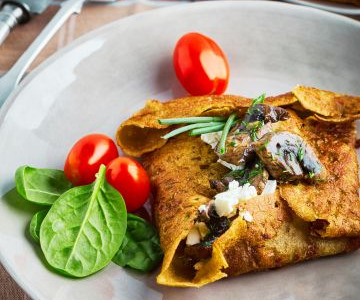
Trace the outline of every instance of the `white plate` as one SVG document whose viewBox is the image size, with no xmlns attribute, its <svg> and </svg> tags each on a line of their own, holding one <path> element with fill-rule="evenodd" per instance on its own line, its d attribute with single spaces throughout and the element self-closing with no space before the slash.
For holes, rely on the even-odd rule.
<svg viewBox="0 0 360 300">
<path fill-rule="evenodd" d="M 0 134 L 1 179 L 0 184 L 0 244 L 1 262 L 21 286 L 36 300 L 119 300 L 164 299 L 168 300 L 207 299 L 320 299 L 358 299 L 360 289 L 358 282 L 360 266 L 359 253 L 309 262 L 273 271 L 247 275 L 221 281 L 200 289 L 185 289 L 161 287 L 155 284 L 154 275 L 140 275 L 112 264 L 105 269 L 91 277 L 79 280 L 65 278 L 49 271 L 39 258 L 39 248 L 28 241 L 25 235 L 29 221 L 35 209 L 17 197 L 13 190 L 13 175 L 18 166 L 25 164 L 41 167 L 62 168 L 68 149 L 79 137 L 92 132 L 102 132 L 113 136 L 119 123 L 144 105 L 144 101 L 150 98 L 167 99 L 180 96 L 185 94 L 174 76 L 171 58 L 174 44 L 181 35 L 190 31 L 198 31 L 213 37 L 222 47 L 229 58 L 231 69 L 231 80 L 228 93 L 256 96 L 265 91 L 270 95 L 288 91 L 298 83 L 354 94 L 360 94 L 359 76 L 360 64 L 359 48 L 360 42 L 360 23 L 343 17 L 308 8 L 280 3 L 251 1 L 247 2 L 219 2 L 199 3 L 160 9 L 128 18 L 105 27 L 80 39 L 54 56 L 27 77 L 2 110 Z"/>
<path fill-rule="evenodd" d="M 290 3 L 303 5 L 328 11 L 345 15 L 351 15 L 353 16 L 360 15 L 360 7 L 350 4 L 342 3 L 338 3 L 330 1 L 314 0 L 283 0 Z"/>
</svg>

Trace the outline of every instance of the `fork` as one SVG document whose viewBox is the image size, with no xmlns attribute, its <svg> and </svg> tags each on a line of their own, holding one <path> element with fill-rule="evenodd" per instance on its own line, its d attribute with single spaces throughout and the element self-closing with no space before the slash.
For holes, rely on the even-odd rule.
<svg viewBox="0 0 360 300">
<path fill-rule="evenodd" d="M 80 13 L 83 5 L 86 0 L 68 0 L 61 3 L 61 6 L 59 10 L 53 18 L 38 36 L 7 73 L 4 74 L 0 79 L 0 107 L 4 104 L 6 100 L 19 83 L 27 69 L 47 43 L 73 13 Z M 99 0 L 94 2 L 114 2 L 117 0 Z"/>
</svg>

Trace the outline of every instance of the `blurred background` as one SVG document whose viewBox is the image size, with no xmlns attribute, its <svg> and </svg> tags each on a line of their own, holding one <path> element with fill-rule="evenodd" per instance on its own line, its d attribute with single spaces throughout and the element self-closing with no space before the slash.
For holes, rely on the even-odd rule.
<svg viewBox="0 0 360 300">
<path fill-rule="evenodd" d="M 136 13 L 171 5 L 179 5 L 190 2 L 189 0 L 122 0 L 118 1 L 114 0 L 86 1 L 80 14 L 71 16 L 65 24 L 51 40 L 37 58 L 28 70 L 30 70 L 34 68 L 46 58 L 78 37 L 100 26 Z M 0 74 L 6 72 L 26 49 L 51 19 L 59 9 L 61 1 L 45 0 L 17 0 L 15 1 L 35 2 L 40 8 L 41 13 L 33 14 L 28 22 L 15 26 L 11 33 L 0 47 Z M 360 20 L 360 6 L 349 4 L 338 3 L 333 1 L 345 1 L 343 0 L 332 0 L 329 2 L 318 0 L 287 0 L 285 1 L 301 4 L 311 3 L 332 9 L 339 12 L 348 12 L 350 17 Z M 360 4 L 360 0 L 344 0 L 354 2 Z M 8 1 L 0 1 L 2 3 Z M 2 19 L 0 16 L 0 23 Z"/>
</svg>

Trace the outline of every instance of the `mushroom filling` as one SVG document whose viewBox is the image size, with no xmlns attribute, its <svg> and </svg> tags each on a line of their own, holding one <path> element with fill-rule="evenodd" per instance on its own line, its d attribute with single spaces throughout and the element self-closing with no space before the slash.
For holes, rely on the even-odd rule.
<svg viewBox="0 0 360 300">
<path fill-rule="evenodd" d="M 252 166 L 239 170 L 234 170 L 225 175 L 221 180 L 217 180 L 213 179 L 210 180 L 210 187 L 214 189 L 218 192 L 224 192 L 227 188 L 230 182 L 235 180 L 239 182 L 239 186 L 248 183 L 256 188 L 258 196 L 260 195 L 264 189 L 269 178 L 269 174 L 264 167 L 262 162 L 259 160 L 254 160 L 256 161 L 250 165 Z"/>
<path fill-rule="evenodd" d="M 228 230 L 233 220 L 238 217 L 242 217 L 246 222 L 252 222 L 253 218 L 250 212 L 239 210 L 239 204 L 259 195 L 266 195 L 274 193 L 277 187 L 277 180 L 284 181 L 293 181 L 303 179 L 313 182 L 324 179 L 325 170 L 313 150 L 300 136 L 286 131 L 278 132 L 273 132 L 271 124 L 279 121 L 283 121 L 289 118 L 288 112 L 283 108 L 262 104 L 254 103 L 249 108 L 242 121 L 237 123 L 230 131 L 226 138 L 225 143 L 226 152 L 220 155 L 219 144 L 221 133 L 202 134 L 201 139 L 212 147 L 219 158 L 218 162 L 232 170 L 220 179 L 210 179 L 210 187 L 219 192 L 208 204 L 199 206 L 199 213 L 186 239 L 184 247 L 184 255 L 195 261 L 211 257 L 213 242 Z"/>
<path fill-rule="evenodd" d="M 198 216 L 186 239 L 186 246 L 184 250 L 185 255 L 189 256 L 195 259 L 201 259 L 210 258 L 212 251 L 212 245 L 215 240 L 228 230 L 232 222 L 240 213 L 238 207 L 239 203 L 254 197 L 257 196 L 257 192 L 255 188 L 248 183 L 242 186 L 240 186 L 238 181 L 234 180 L 229 183 L 227 190 L 216 195 L 213 200 L 206 205 L 201 205 L 198 210 L 199 212 Z M 252 220 L 251 215 L 247 212 L 247 220 Z"/>
<path fill-rule="evenodd" d="M 186 245 L 184 249 L 184 254 L 196 260 L 205 259 L 211 257 L 212 251 L 212 245 L 214 241 L 228 230 L 233 220 L 239 216 L 248 222 L 252 222 L 253 218 L 250 212 L 239 209 L 239 204 L 243 203 L 252 198 L 257 196 L 258 192 L 256 188 L 248 182 L 244 183 L 244 176 L 239 180 L 234 179 L 227 184 L 226 190 L 215 195 L 214 199 L 210 201 L 207 205 L 201 205 L 198 210 L 199 212 L 198 216 L 186 239 Z M 276 187 L 276 181 L 268 180 L 262 190 L 262 195 L 275 193 Z M 244 185 L 239 185 L 241 181 Z"/>
<path fill-rule="evenodd" d="M 229 164 L 232 170 L 245 169 L 244 173 L 254 171 L 254 160 L 256 165 L 259 160 L 262 162 L 264 171 L 256 177 L 250 181 L 257 189 L 260 194 L 265 185 L 270 173 L 272 178 L 283 181 L 294 181 L 302 179 L 313 181 L 322 180 L 325 178 L 325 170 L 316 155 L 314 151 L 300 136 L 286 131 L 278 132 L 273 132 L 271 124 L 279 121 L 283 121 L 289 119 L 289 114 L 285 109 L 264 104 L 259 104 L 253 103 L 247 111 L 242 121 L 237 123 L 231 130 L 226 138 L 226 152 L 220 155 L 219 146 L 219 142 L 215 147 L 213 142 L 212 146 L 222 162 Z M 229 179 L 211 181 L 211 186 L 219 191 L 224 190 Z"/>
<path fill-rule="evenodd" d="M 324 168 L 318 159 L 312 148 L 299 136 L 286 131 L 274 132 L 264 135 L 261 139 L 254 143 L 254 147 L 257 155 L 262 161 L 273 178 L 283 181 L 293 181 L 303 179 L 314 181 L 315 180 L 323 180 L 325 175 Z"/>
<path fill-rule="evenodd" d="M 253 142 L 256 141 L 266 134 L 271 132 L 271 123 L 286 120 L 289 118 L 288 112 L 283 108 L 262 104 L 257 104 L 249 107 L 242 121 L 233 127 L 229 133 L 226 140 L 226 153 L 221 155 L 218 147 L 215 148 L 215 152 L 219 157 L 222 160 L 237 166 L 242 166 L 253 159 L 255 156 L 255 151 L 253 147 Z"/>
</svg>

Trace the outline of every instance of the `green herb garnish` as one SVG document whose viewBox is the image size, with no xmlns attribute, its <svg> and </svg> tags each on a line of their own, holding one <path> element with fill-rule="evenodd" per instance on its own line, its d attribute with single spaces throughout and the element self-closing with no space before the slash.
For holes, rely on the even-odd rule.
<svg viewBox="0 0 360 300">
<path fill-rule="evenodd" d="M 264 93 L 262 94 L 256 98 L 255 97 L 252 101 L 252 106 L 256 106 L 255 105 L 264 103 L 265 99 L 265 95 L 267 94 Z"/>
<path fill-rule="evenodd" d="M 252 141 L 254 141 L 258 140 L 258 136 L 257 134 L 260 129 L 264 126 L 264 121 L 258 121 L 256 122 L 250 123 L 247 128 L 249 131 L 250 136 Z"/>
<path fill-rule="evenodd" d="M 220 131 L 224 128 L 225 124 L 223 122 L 221 125 L 217 125 L 200 128 L 191 130 L 189 133 L 189 136 L 197 136 L 202 134 L 211 133 L 215 132 Z"/>
<path fill-rule="evenodd" d="M 226 150 L 226 148 L 225 144 L 227 136 L 234 121 L 236 117 L 236 114 L 234 113 L 232 114 L 231 114 L 225 124 L 224 128 L 222 132 L 221 138 L 219 142 L 219 151 L 221 155 L 225 154 Z"/>
<path fill-rule="evenodd" d="M 261 151 L 266 149 L 267 145 L 269 144 L 270 140 L 267 140 L 257 149 Z"/>
<path fill-rule="evenodd" d="M 310 179 L 314 178 L 315 174 L 313 171 L 309 171 L 308 175 Z"/>
<path fill-rule="evenodd" d="M 196 123 L 181 127 L 174 130 L 168 133 L 161 138 L 166 139 L 168 139 L 181 133 L 197 128 L 209 127 L 218 126 L 224 126 L 224 123 L 218 122 L 209 122 L 207 123 Z"/>
<path fill-rule="evenodd" d="M 226 118 L 224 117 L 186 117 L 184 118 L 177 118 L 159 119 L 158 122 L 162 125 L 168 125 L 181 124 L 198 123 L 202 123 L 217 122 L 226 121 Z"/>
<path fill-rule="evenodd" d="M 264 167 L 261 161 L 257 161 L 251 169 L 234 170 L 228 173 L 224 176 L 224 178 L 229 177 L 231 177 L 238 181 L 240 185 L 243 185 L 250 182 L 250 180 L 259 175 L 263 173 Z"/>
<path fill-rule="evenodd" d="M 232 147 L 235 147 L 236 146 L 236 142 L 233 141 L 228 144 Z"/>
<path fill-rule="evenodd" d="M 246 171 L 245 169 L 240 169 L 242 170 L 235 170 L 231 171 L 224 176 L 225 177 L 232 177 L 236 179 L 239 178 L 243 177 Z"/>
<path fill-rule="evenodd" d="M 208 133 L 217 132 L 223 130 L 225 123 L 221 123 L 218 125 L 211 126 L 195 129 L 191 130 L 189 133 L 190 136 L 195 136 Z M 237 121 L 235 118 L 231 126 L 233 126 Z"/>
<path fill-rule="evenodd" d="M 247 128 L 247 127 L 249 124 L 249 122 L 243 120 L 242 122 L 241 120 L 241 125 L 246 128 Z"/>
<path fill-rule="evenodd" d="M 300 162 L 303 161 L 304 157 L 304 148 L 301 146 L 300 146 L 297 154 L 297 158 Z"/>
<path fill-rule="evenodd" d="M 260 104 L 264 103 L 265 99 L 265 93 L 261 95 L 256 98 L 253 99 L 252 102 L 251 106 L 248 109 L 246 113 L 246 114 L 250 115 L 254 113 L 257 105 Z"/>
<path fill-rule="evenodd" d="M 250 179 L 262 173 L 263 171 L 263 165 L 261 161 L 260 161 L 256 163 L 253 169 L 251 169 L 249 173 L 249 177 Z"/>
<path fill-rule="evenodd" d="M 295 155 L 291 152 L 290 151 L 289 156 L 290 161 L 293 161 L 293 156 Z"/>
<path fill-rule="evenodd" d="M 189 124 L 189 125 L 178 128 L 166 134 L 161 138 L 167 139 L 175 136 L 181 133 L 188 131 L 190 136 L 194 136 L 203 134 L 207 133 L 216 132 L 222 130 L 223 132 L 222 136 L 225 141 L 229 132 L 231 127 L 237 122 L 235 113 L 233 114 L 227 119 L 224 117 L 194 117 L 174 118 L 160 119 L 158 120 L 159 124 L 164 125 Z M 258 97 L 252 100 L 252 103 L 245 114 L 251 114 L 258 109 L 256 106 L 257 105 L 264 102 L 265 98 L 265 94 L 263 94 Z M 251 135 L 253 140 L 257 140 L 256 131 L 261 128 L 260 126 L 258 129 L 254 128 Z M 220 147 L 220 154 L 224 154 L 226 150 L 225 147 L 225 142 L 224 140 Z M 246 128 L 250 123 L 246 121 L 242 121 L 242 126 Z M 262 125 L 259 122 L 258 126 Z M 236 134 L 240 133 L 240 131 L 235 133 Z"/>
</svg>

